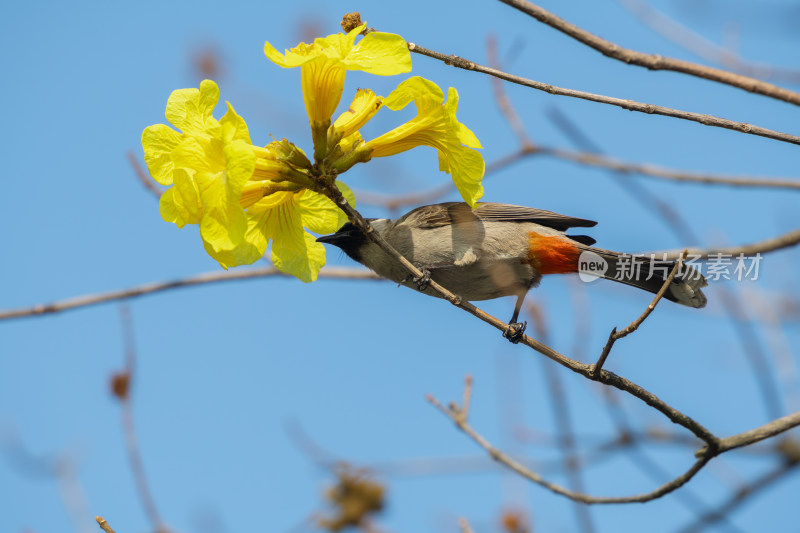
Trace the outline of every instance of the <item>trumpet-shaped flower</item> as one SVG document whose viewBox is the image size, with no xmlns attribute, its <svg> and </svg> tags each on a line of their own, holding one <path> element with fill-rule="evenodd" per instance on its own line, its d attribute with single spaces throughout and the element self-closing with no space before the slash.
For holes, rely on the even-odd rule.
<svg viewBox="0 0 800 533">
<path fill-rule="evenodd" d="M 229 104 L 226 114 L 218 121 L 211 115 L 220 95 L 217 86 L 212 80 L 204 80 L 198 89 L 183 89 L 174 91 L 169 97 L 165 114 L 169 122 L 181 131 L 176 131 L 162 123 L 144 129 L 142 140 L 147 166 L 155 180 L 165 185 L 173 184 L 172 188 L 165 192 L 160 202 L 162 217 L 180 227 L 188 223 L 200 223 L 202 239 L 213 247 L 228 246 L 240 239 L 246 227 L 245 211 L 238 204 L 243 186 L 253 174 L 256 157 L 252 148 L 246 123 Z"/>
<path fill-rule="evenodd" d="M 286 180 L 285 176 L 296 172 L 288 163 L 281 161 L 279 151 L 252 146 L 246 123 L 229 104 L 226 114 L 218 121 L 211 114 L 218 100 L 219 90 L 213 81 L 204 80 L 199 89 L 185 89 L 174 91 L 168 100 L 166 117 L 180 132 L 162 124 L 153 125 L 144 130 L 142 140 L 147 166 L 155 180 L 165 185 L 174 185 L 161 196 L 160 207 L 162 218 L 181 227 L 187 224 L 199 224 L 202 238 L 209 253 L 215 258 L 239 246 L 247 228 L 247 217 L 241 200 L 247 184 L 254 179 L 260 182 L 254 195 L 251 188 L 245 202 L 253 203 L 271 191 L 272 180 Z"/>
<path fill-rule="evenodd" d="M 272 241 L 271 256 L 273 264 L 282 271 L 294 275 L 306 283 L 316 280 L 319 271 L 325 263 L 325 249 L 304 228 L 319 234 L 334 233 L 347 219 L 343 212 L 327 197 L 307 189 L 276 192 L 261 199 L 247 209 L 247 228 L 242 243 L 235 248 L 219 253 L 214 257 L 224 266 L 250 263 L 263 255 L 270 240 Z M 343 183 L 337 182 L 338 187 L 349 202 L 354 203 L 353 193 Z"/>
<path fill-rule="evenodd" d="M 442 91 L 435 83 L 420 77 L 413 77 L 401 83 L 382 103 L 391 110 L 400 110 L 413 101 L 417 109 L 417 116 L 408 122 L 368 142 L 360 149 L 369 150 L 368 157 L 384 157 L 394 155 L 421 145 L 433 147 L 438 151 L 439 169 L 450 174 L 463 199 L 470 205 L 474 207 L 483 194 L 481 182 L 485 168 L 483 157 L 474 149 L 483 148 L 474 133 L 456 119 L 458 95 L 454 88 L 450 88 L 446 103 Z"/>
<path fill-rule="evenodd" d="M 346 137 L 357 131 L 376 114 L 382 105 L 383 98 L 377 95 L 372 91 L 368 89 L 358 89 L 354 98 L 347 111 L 343 112 L 334 122 L 331 127 L 334 136 L 339 138 Z"/>
<path fill-rule="evenodd" d="M 309 119 L 312 125 L 329 121 L 341 100 L 346 70 L 359 70 L 378 75 L 394 75 L 411 71 L 410 53 L 404 40 L 398 35 L 379 32 L 370 32 L 355 45 L 356 38 L 367 25 L 361 25 L 346 34 L 339 33 L 316 39 L 312 44 L 302 43 L 281 55 L 269 42 L 265 42 L 265 55 L 272 61 L 283 68 L 301 67 L 301 80 L 304 99 Z"/>
</svg>

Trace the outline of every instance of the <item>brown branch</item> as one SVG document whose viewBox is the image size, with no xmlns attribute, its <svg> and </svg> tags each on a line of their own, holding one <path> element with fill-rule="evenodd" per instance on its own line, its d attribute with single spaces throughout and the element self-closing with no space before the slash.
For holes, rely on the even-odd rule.
<svg viewBox="0 0 800 533">
<path fill-rule="evenodd" d="M 534 147 L 534 143 L 530 139 L 519 116 L 514 109 L 509 99 L 505 93 L 503 85 L 500 79 L 492 77 L 491 82 L 496 102 L 502 114 L 503 114 L 512 130 L 518 139 L 523 149 L 529 149 Z M 489 64 L 492 68 L 501 69 L 497 53 L 497 39 L 492 35 L 487 38 L 487 56 Z"/>
<path fill-rule="evenodd" d="M 594 366 L 593 373 L 601 370 L 614 344 L 618 340 L 636 331 L 646 318 L 648 318 L 664 295 L 685 261 L 688 251 L 686 249 L 673 267 L 670 273 L 653 299 L 642 314 L 629 325 L 621 331 L 617 331 L 616 327 L 612 329 L 607 342 L 603 349 L 599 358 Z"/>
<path fill-rule="evenodd" d="M 623 174 L 638 174 L 643 176 L 680 182 L 716 185 L 725 185 L 737 187 L 776 188 L 800 190 L 800 179 L 762 176 L 752 176 L 694 172 L 672 169 L 652 164 L 626 162 L 610 157 L 596 154 L 549 147 L 537 146 L 530 154 L 544 155 L 584 165 L 608 169 Z"/>
<path fill-rule="evenodd" d="M 436 59 L 454 67 L 490 75 L 514 83 L 559 96 L 566 96 L 615 106 L 628 110 L 671 117 L 711 126 L 772 139 L 793 144 L 800 145 L 800 136 L 781 132 L 746 123 L 734 121 L 711 115 L 691 112 L 624 99 L 606 96 L 582 91 L 564 88 L 509 74 L 505 72 L 478 64 L 454 55 L 448 55 L 421 47 L 413 43 L 407 43 L 410 51 Z"/>
<path fill-rule="evenodd" d="M 572 500 L 588 504 L 613 504 L 645 502 L 656 499 L 677 489 L 690 480 L 713 457 L 709 455 L 698 458 L 691 468 L 681 475 L 651 492 L 632 496 L 616 497 L 596 497 L 583 493 L 572 491 L 554 483 L 548 481 L 495 447 L 486 439 L 472 428 L 467 421 L 461 414 L 462 410 L 456 406 L 446 407 L 431 395 L 426 398 L 439 410 L 454 422 L 459 429 L 466 434 L 489 454 L 491 458 L 506 466 L 523 477 L 555 493 L 567 497 Z"/>
<path fill-rule="evenodd" d="M 762 79 L 776 79 L 791 83 L 800 83 L 800 70 L 783 68 L 760 62 L 747 61 L 739 57 L 732 51 L 709 40 L 644 2 L 640 0 L 616 0 L 619 4 L 645 25 L 669 41 L 706 60 L 721 64 L 737 73 Z"/>
<path fill-rule="evenodd" d="M 101 529 L 106 533 L 115 533 L 115 532 L 111 527 L 106 520 L 99 516 L 96 516 L 96 521 Z"/>
<path fill-rule="evenodd" d="M 502 2 L 561 32 L 609 57 L 625 63 L 647 68 L 651 70 L 667 70 L 682 73 L 738 88 L 796 105 L 800 105 L 800 93 L 783 88 L 765 81 L 735 73 L 682 60 L 654 54 L 648 54 L 625 48 L 599 37 L 568 22 L 540 7 L 525 0 L 499 0 Z"/>
<path fill-rule="evenodd" d="M 128 151 L 127 156 L 130 164 L 139 181 L 148 191 L 154 195 L 156 199 L 160 198 L 164 191 L 164 190 L 160 188 L 144 170 L 139 162 L 139 160 L 133 151 Z"/>
<path fill-rule="evenodd" d="M 543 367 L 546 385 L 549 390 L 549 396 L 557 431 L 557 446 L 562 455 L 563 467 L 568 480 L 568 488 L 577 493 L 585 493 L 582 471 L 579 467 L 576 439 L 571 414 L 558 369 L 545 360 L 541 360 Z M 590 533 L 595 531 L 594 522 L 587 506 L 581 505 L 575 502 L 574 509 L 578 524 L 581 531 Z M 537 336 L 544 340 L 546 339 L 546 328 L 544 318 L 544 314 L 539 306 L 531 304 L 529 310 L 536 328 Z"/>
<path fill-rule="evenodd" d="M 800 425 L 800 411 L 794 413 L 772 421 L 764 425 L 737 435 L 725 438 L 719 440 L 717 453 L 722 453 L 737 448 L 750 445 L 755 443 L 780 434 Z M 708 450 L 704 447 L 696 455 L 706 454 Z"/>
<path fill-rule="evenodd" d="M 794 471 L 800 464 L 800 463 L 789 463 L 780 465 L 738 490 L 725 502 L 716 509 L 703 515 L 695 522 L 680 531 L 683 533 L 695 533 L 701 531 L 706 527 L 727 518 L 733 510 L 744 502 L 749 498 L 757 494 Z"/>
<path fill-rule="evenodd" d="M 461 533 L 474 533 L 474 531 L 465 517 L 460 517 L 458 521 L 459 527 L 461 531 Z"/>
<path fill-rule="evenodd" d="M 115 393 L 121 404 L 123 430 L 128 457 L 140 500 L 153 530 L 157 533 L 167 533 L 168 531 L 158 512 L 144 469 L 143 461 L 139 447 L 137 434 L 135 428 L 133 410 L 130 393 L 135 371 L 136 357 L 132 320 L 130 309 L 123 303 L 120 308 L 125 358 L 125 369 L 122 377 L 124 384 L 122 388 L 118 388 L 119 375 L 115 376 L 113 384 Z"/>
<path fill-rule="evenodd" d="M 182 279 L 164 282 L 153 282 L 130 288 L 81 296 L 45 304 L 40 304 L 30 307 L 14 309 L 0 310 L 0 320 L 37 316 L 61 312 L 83 307 L 90 306 L 120 300 L 124 300 L 159 292 L 179 288 L 214 283 L 277 276 L 292 277 L 272 267 L 219 272 L 209 272 Z M 358 279 L 381 280 L 378 276 L 370 271 L 359 269 L 328 267 L 319 272 L 319 278 L 340 279 Z"/>
<path fill-rule="evenodd" d="M 751 188 L 772 188 L 800 190 L 800 179 L 778 177 L 722 174 L 687 171 L 669 168 L 647 163 L 628 162 L 585 151 L 578 151 L 546 146 L 531 144 L 487 164 L 485 176 L 506 168 L 528 157 L 541 156 L 564 160 L 582 165 L 612 170 L 623 176 L 632 174 L 684 183 L 693 183 Z M 364 191 L 355 191 L 360 204 L 380 206 L 390 210 L 397 210 L 403 207 L 423 205 L 437 201 L 456 189 L 451 180 L 442 185 L 426 190 L 403 195 L 390 195 Z"/>
<path fill-rule="evenodd" d="M 751 244 L 724 248 L 712 248 L 708 249 L 700 248 L 688 248 L 688 255 L 693 258 L 707 259 L 711 256 L 723 255 L 736 256 L 743 254 L 746 256 L 750 256 L 767 253 L 794 246 L 800 243 L 800 229 L 797 229 L 775 238 L 769 239 Z M 666 259 L 677 259 L 683 251 L 673 250 L 665 252 L 654 252 L 661 257 L 664 253 Z"/>
</svg>

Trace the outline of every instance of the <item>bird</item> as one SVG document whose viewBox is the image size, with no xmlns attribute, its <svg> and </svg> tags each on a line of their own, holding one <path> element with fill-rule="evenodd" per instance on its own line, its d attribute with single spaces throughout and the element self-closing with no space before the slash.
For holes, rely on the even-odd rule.
<svg viewBox="0 0 800 533">
<path fill-rule="evenodd" d="M 442 296 L 429 285 L 430 279 L 467 301 L 480 301 L 511 295 L 517 298 L 513 314 L 503 335 L 513 342 L 520 342 L 527 324 L 517 322 L 526 295 L 546 274 L 579 273 L 583 279 L 605 278 L 657 294 L 675 265 L 675 261 L 621 253 L 594 247 L 595 239 L 586 235 L 567 235 L 574 228 L 588 228 L 597 225 L 595 221 L 562 215 L 554 212 L 522 206 L 487 202 L 473 208 L 462 202 L 447 202 L 419 207 L 396 219 L 377 218 L 367 219 L 381 237 L 424 274 L 419 277 L 409 276 L 407 270 L 370 239 L 354 224 L 347 222 L 336 233 L 319 237 L 316 241 L 336 246 L 352 259 L 364 265 L 382 277 L 432 296 Z M 684 265 L 671 282 L 664 295 L 667 300 L 693 308 L 705 307 L 707 300 L 701 289 L 708 284 L 698 269 Z"/>
</svg>

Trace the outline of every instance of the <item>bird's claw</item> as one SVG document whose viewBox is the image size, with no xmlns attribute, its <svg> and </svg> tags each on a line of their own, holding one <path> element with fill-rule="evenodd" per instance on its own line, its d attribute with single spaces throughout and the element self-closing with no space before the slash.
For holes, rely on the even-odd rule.
<svg viewBox="0 0 800 533">
<path fill-rule="evenodd" d="M 508 324 L 508 327 L 503 334 L 503 337 L 507 339 L 511 342 L 515 344 L 519 343 L 522 339 L 524 337 L 524 333 L 527 326 L 527 322 L 515 322 Z"/>
<path fill-rule="evenodd" d="M 429 270 L 425 267 L 421 267 L 421 276 L 415 276 L 410 279 L 416 284 L 419 291 L 423 291 L 428 288 L 431 281 L 431 275 Z"/>
</svg>

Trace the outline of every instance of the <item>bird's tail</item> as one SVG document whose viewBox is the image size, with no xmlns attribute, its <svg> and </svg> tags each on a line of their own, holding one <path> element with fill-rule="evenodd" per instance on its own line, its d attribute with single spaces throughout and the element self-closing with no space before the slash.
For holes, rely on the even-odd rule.
<svg viewBox="0 0 800 533">
<path fill-rule="evenodd" d="M 578 245 L 581 251 L 578 268 L 581 277 L 588 276 L 585 280 L 600 277 L 636 287 L 655 294 L 660 290 L 676 263 L 674 260 L 659 259 L 651 255 L 637 255 L 625 254 L 583 245 Z M 708 301 L 700 288 L 707 286 L 707 281 L 697 269 L 684 264 L 670 284 L 663 297 L 680 304 L 695 308 L 703 308 Z"/>
</svg>

